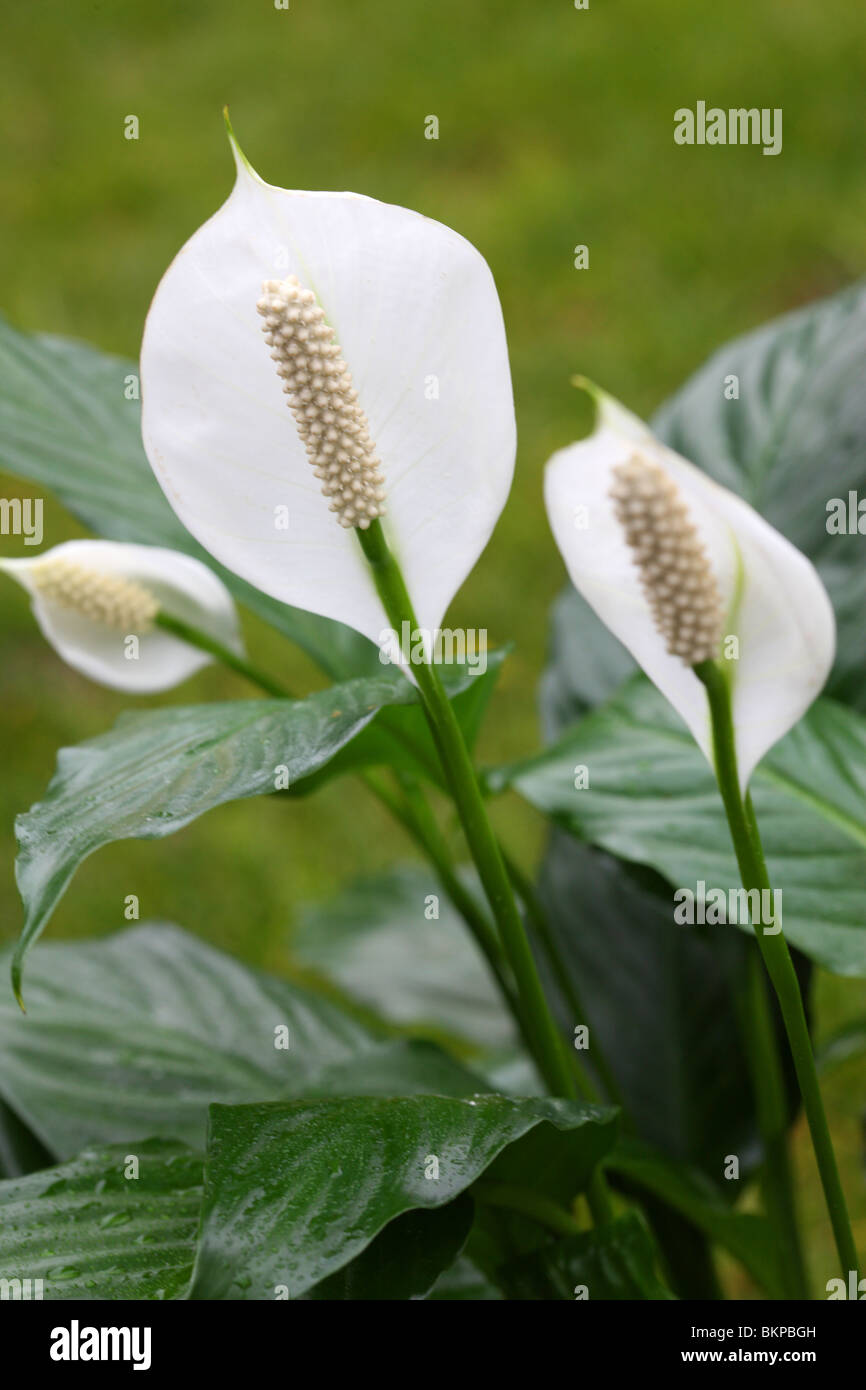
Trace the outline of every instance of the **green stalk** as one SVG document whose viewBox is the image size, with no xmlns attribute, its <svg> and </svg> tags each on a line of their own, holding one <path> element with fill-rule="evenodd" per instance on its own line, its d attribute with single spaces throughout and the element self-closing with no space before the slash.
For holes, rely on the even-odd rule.
<svg viewBox="0 0 866 1390">
<path fill-rule="evenodd" d="M 474 860 L 518 988 L 522 1012 L 532 1033 L 534 1054 L 552 1093 L 574 1098 L 579 1092 L 566 1049 L 550 1013 L 498 842 L 492 828 L 477 777 L 458 722 L 434 664 L 424 660 L 412 666 L 431 732 L 448 779 L 470 851 Z M 388 545 L 378 519 L 365 530 L 355 530 L 389 620 L 398 633 L 406 621 L 413 632 L 419 627 L 402 574 Z M 597 1169 L 588 1196 L 595 1221 L 610 1219 L 611 1201 L 603 1175 Z"/>
<path fill-rule="evenodd" d="M 787 1297 L 793 1299 L 806 1299 L 810 1297 L 802 1245 L 799 1235 L 792 1168 L 787 1134 L 788 1119 L 784 1077 L 772 1016 L 766 976 L 756 944 L 748 955 L 745 1000 L 747 1051 L 764 1151 L 761 1173 L 761 1189 L 768 1216 L 777 1233 L 781 1282 Z"/>
<path fill-rule="evenodd" d="M 763 961 L 777 996 L 791 1051 L 843 1275 L 858 1270 L 858 1257 L 821 1095 L 800 987 L 783 933 L 766 934 L 757 921 L 753 924 Z M 756 820 L 749 799 L 741 797 L 729 686 L 720 668 L 712 661 L 704 661 L 693 668 L 707 690 L 712 723 L 716 773 L 745 890 L 772 891 Z M 779 1193 L 778 1210 L 793 1211 L 793 1196 Z M 775 1173 L 781 1185 L 787 1173 Z M 789 1233 L 786 1244 L 792 1244 L 794 1237 Z M 774 1103 L 784 1106 L 784 1098 Z"/>
<path fill-rule="evenodd" d="M 412 666 L 426 715 L 452 791 L 471 854 L 475 862 L 532 1027 L 537 1053 L 549 1085 L 562 1096 L 574 1096 L 575 1087 L 559 1035 L 549 1011 L 501 854 L 459 725 L 434 665 L 423 660 Z M 389 548 L 379 521 L 375 521 L 366 529 L 356 531 L 388 618 L 398 633 L 407 622 L 412 632 L 419 626 L 400 570 Z"/>
<path fill-rule="evenodd" d="M 285 688 L 230 649 L 203 631 L 161 610 L 154 619 L 156 625 L 190 645 L 210 654 L 222 664 L 244 677 L 268 694 L 277 698 L 294 698 Z"/>
</svg>

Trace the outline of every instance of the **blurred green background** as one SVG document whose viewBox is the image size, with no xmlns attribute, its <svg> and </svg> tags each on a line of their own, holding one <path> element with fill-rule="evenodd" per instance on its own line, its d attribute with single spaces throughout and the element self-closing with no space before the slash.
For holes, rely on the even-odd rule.
<svg viewBox="0 0 866 1390">
<path fill-rule="evenodd" d="M 233 174 L 220 112 L 227 101 L 244 150 L 265 178 L 288 187 L 352 189 L 413 207 L 456 228 L 479 247 L 495 271 L 510 335 L 520 442 L 515 486 L 494 540 L 452 609 L 453 621 L 488 628 L 490 644 L 516 639 L 481 747 L 485 761 L 520 755 L 537 743 L 536 682 L 545 651 L 548 605 L 564 579 L 541 502 L 541 473 L 549 452 L 584 432 L 586 421 L 569 375 L 582 370 L 646 415 L 720 342 L 768 318 L 845 285 L 866 270 L 866 168 L 862 114 L 866 75 L 866 10 L 843 0 L 729 0 L 725 6 L 692 0 L 593 0 L 584 12 L 567 0 L 438 0 L 436 4 L 389 0 L 292 0 L 285 11 L 269 0 L 44 0 L 36 6 L 4 6 L 0 82 L 3 139 L 0 307 L 18 327 L 78 336 L 114 352 L 136 355 L 149 299 L 168 260 L 229 193 Z M 255 963 L 285 969 L 297 903 L 322 896 L 353 874 L 409 855 L 409 845 L 356 784 L 345 781 L 297 807 L 260 801 L 226 807 L 160 844 L 129 843 L 104 850 L 81 870 L 49 929 L 51 936 L 103 933 L 121 926 L 123 898 L 137 892 L 144 917 L 165 916 Z M 21 916 L 13 884 L 12 817 L 40 796 L 53 770 L 56 748 L 105 729 L 128 702 L 65 669 L 37 634 L 22 596 L 4 585 L 1 626 L 3 776 L 0 804 L 0 881 L 4 938 L 15 936 Z M 673 111 L 702 99 L 717 105 L 783 108 L 784 152 L 767 159 L 758 147 L 682 148 L 673 143 Z M 863 1247 L 866 1223 L 860 1128 L 866 1071 L 852 1064 L 828 1083 L 833 1122 Z M 322 683 L 306 659 L 250 624 L 250 650 L 298 690 Z M 544 829 L 528 810 L 510 800 L 495 811 L 504 834 L 529 868 L 539 854 Z M 822 978 L 817 989 L 821 1032 L 863 1009 L 863 986 Z M 829 1238 L 807 1146 L 799 1145 L 805 1207 L 820 1272 L 830 1260 Z M 184 702 L 250 693 L 235 679 L 212 669 L 164 699 Z M 46 544 L 78 533 L 57 508 L 48 507 Z M 575 245 L 589 246 L 589 269 L 573 268 Z M 439 117 L 439 140 L 424 139 L 425 116 Z M 124 139 L 124 119 L 139 117 L 139 140 Z M 22 485 L 0 478 L 3 496 L 25 495 Z"/>
</svg>

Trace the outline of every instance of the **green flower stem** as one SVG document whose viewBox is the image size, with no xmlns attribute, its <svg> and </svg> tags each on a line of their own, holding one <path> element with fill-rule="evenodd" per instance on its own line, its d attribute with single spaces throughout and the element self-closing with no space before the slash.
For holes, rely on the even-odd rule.
<svg viewBox="0 0 866 1390">
<path fill-rule="evenodd" d="M 199 629 L 161 610 L 155 617 L 155 624 L 190 645 L 211 655 L 222 664 L 244 677 L 268 694 L 277 698 L 294 698 L 287 690 L 226 646 Z"/>
<path fill-rule="evenodd" d="M 779 1048 L 774 1028 L 766 975 L 756 943 L 749 952 L 745 996 L 745 1028 L 748 1056 L 764 1149 L 761 1182 L 764 1204 L 771 1222 L 777 1232 L 781 1284 L 789 1299 L 806 1299 L 810 1297 L 807 1275 L 798 1226 L 793 1177 L 787 1134 L 788 1126 L 788 1107 Z"/>
<path fill-rule="evenodd" d="M 496 836 L 493 831 L 478 781 L 458 722 L 434 664 L 423 661 L 412 666 L 432 734 L 450 784 L 470 852 L 474 860 L 518 988 L 522 1010 L 534 1040 L 533 1052 L 548 1085 L 554 1093 L 574 1098 L 579 1092 L 565 1045 L 551 1016 Z M 366 530 L 355 530 L 386 613 L 394 629 L 399 632 L 406 621 L 414 632 L 418 625 L 402 573 L 387 544 L 380 522 L 376 520 Z M 600 1222 L 610 1218 L 611 1200 L 603 1175 L 596 1169 L 588 1195 L 594 1220 Z"/>
<path fill-rule="evenodd" d="M 500 851 L 459 725 L 434 664 L 423 661 L 411 664 L 430 728 L 453 794 L 468 845 L 475 862 L 532 1027 L 536 1053 L 548 1084 L 561 1096 L 574 1096 L 576 1089 L 563 1046 L 546 1001 Z M 413 632 L 419 627 L 402 575 L 386 541 L 380 522 L 375 521 L 366 529 L 356 531 L 387 615 L 397 632 L 405 621 Z"/>
<path fill-rule="evenodd" d="M 858 1257 L 819 1086 L 804 1007 L 797 978 L 783 932 L 768 934 L 761 930 L 760 923 L 753 923 L 762 957 L 779 1002 L 805 1110 L 843 1275 L 858 1270 Z M 757 825 L 748 797 L 744 803 L 740 791 L 729 687 L 722 670 L 710 660 L 693 667 L 707 691 L 711 716 L 716 772 L 744 888 L 772 891 Z M 786 1198 L 779 1200 L 779 1208 L 792 1208 L 793 1202 Z"/>
<path fill-rule="evenodd" d="M 557 1234 L 566 1236 L 583 1233 L 583 1227 L 573 1215 L 557 1203 L 531 1190 L 515 1185 L 482 1180 L 476 1182 L 470 1189 L 471 1195 L 483 1205 L 499 1207 L 514 1211 L 526 1216 Z"/>
</svg>

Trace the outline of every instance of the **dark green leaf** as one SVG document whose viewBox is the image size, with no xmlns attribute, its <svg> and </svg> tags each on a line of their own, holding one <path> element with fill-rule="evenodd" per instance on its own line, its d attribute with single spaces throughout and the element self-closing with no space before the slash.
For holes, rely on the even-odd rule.
<svg viewBox="0 0 866 1390">
<path fill-rule="evenodd" d="M 783 1298 L 785 1294 L 780 1274 L 775 1234 L 766 1217 L 732 1210 L 704 1176 L 685 1165 L 663 1157 L 636 1141 L 622 1140 L 606 1163 L 606 1167 L 659 1198 L 684 1216 L 713 1242 L 720 1245 L 741 1262 L 757 1282 L 773 1297 Z"/>
<path fill-rule="evenodd" d="M 49 1166 L 54 1161 L 54 1155 L 48 1151 L 21 1118 L 4 1100 L 0 1099 L 0 1179 L 15 1178 Z"/>
<path fill-rule="evenodd" d="M 657 869 L 673 886 L 695 892 L 702 881 L 707 891 L 739 892 L 740 880 L 718 791 L 709 765 L 665 699 L 640 676 L 551 747 L 532 759 L 490 775 L 491 787 L 514 786 L 533 804 L 582 838 L 622 858 Z M 774 888 L 782 893 L 784 931 L 788 940 L 814 960 L 841 974 L 866 975 L 866 902 L 862 891 L 866 872 L 866 720 L 855 711 L 823 698 L 757 768 L 750 785 Z M 589 767 L 590 787 L 575 791 L 573 770 L 578 763 Z M 748 921 L 737 922 L 750 935 Z"/>
<path fill-rule="evenodd" d="M 737 1152 L 744 1172 L 754 1167 L 760 1156 L 749 1069 L 734 996 L 744 987 L 748 940 L 725 925 L 685 929 L 673 923 L 670 886 L 654 872 L 622 863 L 558 830 L 553 835 L 542 869 L 539 892 L 566 967 L 580 990 L 590 1025 L 589 1061 L 595 1041 L 614 1073 L 628 1117 L 639 1135 L 670 1156 L 695 1163 L 719 1184 L 727 1154 Z"/>
<path fill-rule="evenodd" d="M 202 1160 L 181 1145 L 153 1140 L 88 1150 L 62 1166 L 0 1183 L 0 1280 L 43 1280 L 41 1295 L 45 1300 L 133 1300 L 174 1299 L 183 1297 L 188 1284 L 201 1199 Z"/>
<path fill-rule="evenodd" d="M 465 1244 L 473 1220 L 474 1204 L 465 1193 L 441 1208 L 411 1210 L 391 1221 L 355 1259 L 319 1284 L 303 1298 L 334 1301 L 353 1300 L 402 1300 L 425 1297 L 443 1271 L 453 1264 Z"/>
<path fill-rule="evenodd" d="M 642 1212 L 647 1221 L 655 1240 L 665 1277 L 675 1297 L 692 1301 L 718 1302 L 725 1297 L 717 1272 L 710 1241 L 700 1230 L 663 1200 L 655 1197 L 644 1190 L 639 1193 Z"/>
<path fill-rule="evenodd" d="M 724 485 L 743 495 L 761 514 L 815 562 L 833 599 L 839 626 L 837 660 L 827 691 L 866 710 L 865 652 L 862 635 L 866 582 L 862 534 L 829 534 L 827 504 L 834 497 L 848 502 L 849 489 L 866 499 L 866 399 L 862 388 L 866 369 L 866 286 L 862 284 L 785 316 L 721 348 L 659 412 L 653 423 L 661 438 Z M 739 380 L 739 399 L 725 399 L 725 380 L 734 374 Z"/>
<path fill-rule="evenodd" d="M 329 1002 L 301 988 L 249 968 L 170 925 L 141 925 L 102 940 L 47 945 L 34 959 L 28 992 L 29 1013 L 24 1017 L 7 992 L 0 995 L 0 1092 L 55 1157 L 74 1155 L 87 1143 L 136 1142 L 156 1132 L 203 1147 L 208 1103 L 277 1098 L 302 1092 L 323 1070 L 360 1056 L 375 1045 L 372 1035 Z M 285 1036 L 274 1031 L 288 1028 L 288 1049 L 276 1045 Z"/>
<path fill-rule="evenodd" d="M 346 993 L 391 1022 L 405 1026 L 429 1025 L 488 1047 L 507 1047 L 514 1042 L 514 1028 L 488 970 L 463 922 L 441 890 L 433 871 L 415 866 L 406 866 L 353 884 L 337 897 L 305 910 L 293 945 L 301 960 L 336 981 Z M 438 902 L 438 917 L 428 920 L 428 904 L 432 895 Z"/>
<path fill-rule="evenodd" d="M 662 1283 L 656 1271 L 656 1254 L 651 1237 L 638 1215 L 631 1213 L 599 1228 L 548 1242 L 535 1251 L 515 1261 L 500 1271 L 500 1280 L 510 1298 L 522 1300 L 591 1300 L 669 1300 L 672 1296 Z"/>
<path fill-rule="evenodd" d="M 274 1104 L 212 1107 L 202 1228 L 192 1295 L 199 1298 L 259 1299 L 276 1297 L 279 1289 L 296 1298 L 359 1255 L 385 1226 L 406 1211 L 436 1209 L 451 1202 L 486 1170 L 506 1181 L 532 1159 L 537 1180 L 547 1192 L 567 1178 L 577 1192 L 614 1137 L 613 1113 L 559 1100 L 516 1100 L 478 1093 L 464 1098 L 433 1095 L 347 1098 Z"/>
<path fill-rule="evenodd" d="M 169 547 L 197 556 L 217 572 L 237 599 L 303 649 L 335 680 L 378 671 L 378 649 L 361 635 L 339 623 L 279 603 L 219 566 L 193 539 L 173 513 L 149 466 L 141 441 L 139 401 L 125 398 L 128 389 L 136 390 L 138 368 L 133 362 L 109 356 L 81 343 L 55 337 L 23 335 L 0 318 L 0 467 L 51 490 L 78 519 L 98 534 L 110 539 Z"/>
</svg>

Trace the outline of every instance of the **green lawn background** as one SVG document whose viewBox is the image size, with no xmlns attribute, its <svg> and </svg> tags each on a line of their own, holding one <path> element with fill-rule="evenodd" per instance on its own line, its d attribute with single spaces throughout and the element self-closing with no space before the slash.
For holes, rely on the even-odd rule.
<svg viewBox="0 0 866 1390">
<path fill-rule="evenodd" d="M 491 545 L 451 610 L 451 621 L 488 629 L 491 644 L 516 639 L 481 746 L 486 761 L 519 756 L 537 742 L 536 683 L 545 650 L 548 606 L 564 575 L 542 512 L 541 475 L 548 453 L 585 431 L 586 419 L 568 376 L 582 370 L 646 415 L 724 339 L 851 281 L 866 270 L 866 171 L 863 112 L 866 83 L 866 10 L 845 0 L 731 0 L 723 6 L 691 0 L 591 0 L 586 11 L 565 0 L 371 0 L 292 0 L 286 11 L 267 0 L 48 0 L 27 6 L 4 5 L 0 79 L 2 210 L 0 217 L 0 307 L 19 327 L 78 336 L 114 352 L 136 355 L 145 312 L 159 277 L 180 245 L 229 193 L 233 173 L 219 112 L 227 101 L 245 151 L 265 178 L 288 187 L 352 189 L 413 207 L 456 228 L 481 248 L 496 275 L 509 332 L 520 439 L 515 489 Z M 48 930 L 53 937 L 101 933 L 120 927 L 125 895 L 139 894 L 143 916 L 166 916 L 254 963 L 285 969 L 297 905 L 411 851 L 401 835 L 356 784 L 345 781 L 298 807 L 260 801 L 223 808 L 170 840 L 113 846 L 84 866 Z M 0 595 L 0 716 L 4 773 L 0 795 L 0 895 L 3 937 L 14 937 L 21 918 L 12 878 L 12 817 L 40 796 L 52 771 L 57 747 L 103 730 L 130 701 L 87 683 L 60 664 L 35 631 L 25 600 L 7 584 Z M 702 99 L 710 105 L 783 108 L 784 150 L 774 159 L 755 148 L 683 148 L 673 145 L 673 111 Z M 827 1087 L 861 1245 L 866 1245 L 866 1203 L 859 1141 L 865 1068 L 849 1064 Z M 306 660 L 251 623 L 250 649 L 296 690 L 322 683 Z M 540 852 L 544 829 L 528 810 L 511 800 L 496 809 L 502 831 L 530 868 Z M 799 1144 L 805 1207 L 819 1275 L 832 1259 L 807 1145 Z M 821 1030 L 864 1010 L 864 987 L 822 978 L 818 992 Z M 236 680 L 211 669 L 164 699 L 183 702 L 250 693 Z M 79 533 L 57 508 L 48 507 L 46 544 Z M 589 245 L 590 269 L 573 269 L 574 246 Z M 139 117 L 140 139 L 124 140 L 124 119 Z M 425 116 L 439 117 L 439 140 L 424 139 Z M 3 496 L 24 493 L 21 485 L 0 478 Z"/>
</svg>

